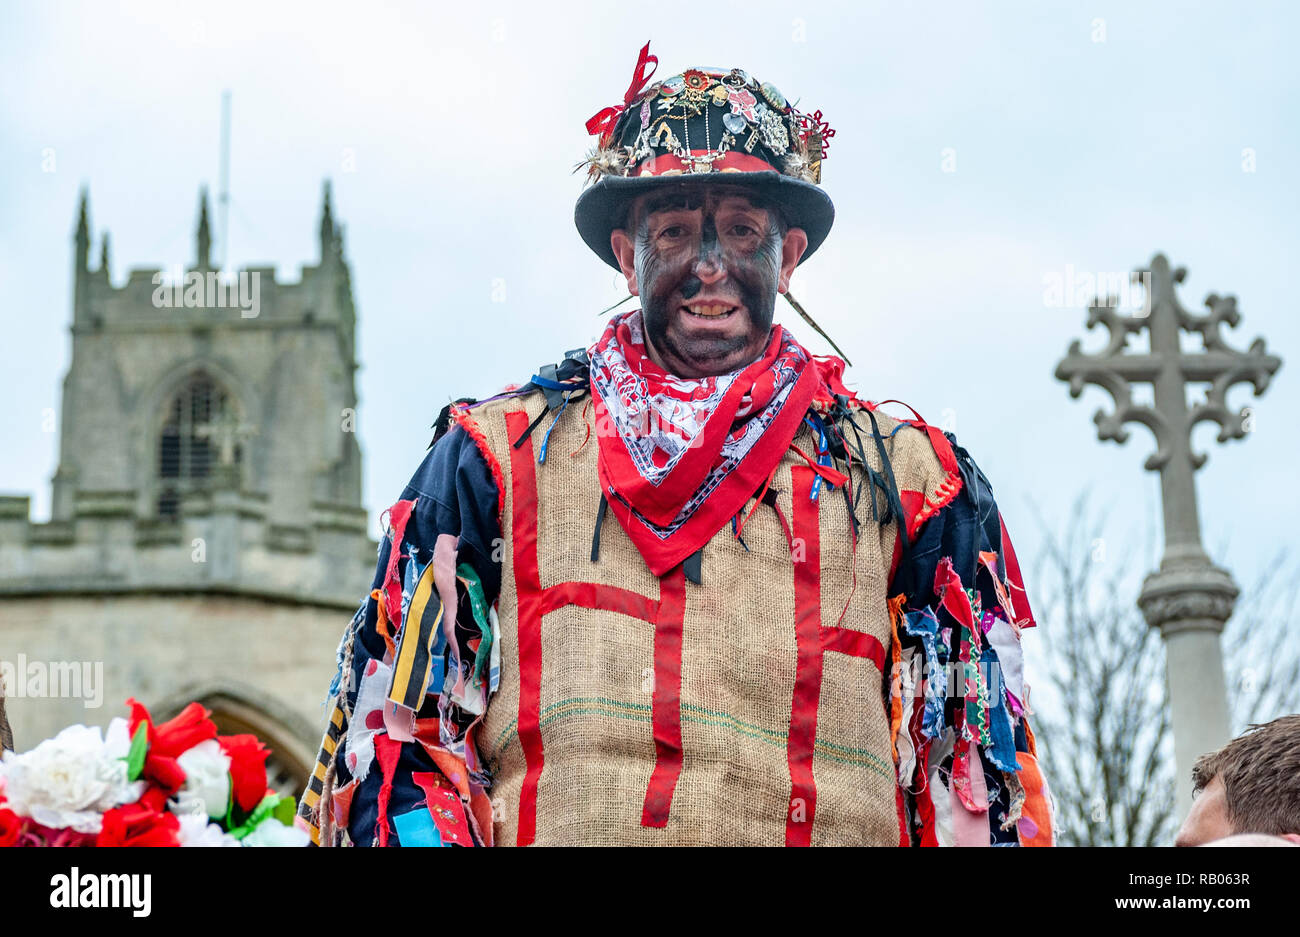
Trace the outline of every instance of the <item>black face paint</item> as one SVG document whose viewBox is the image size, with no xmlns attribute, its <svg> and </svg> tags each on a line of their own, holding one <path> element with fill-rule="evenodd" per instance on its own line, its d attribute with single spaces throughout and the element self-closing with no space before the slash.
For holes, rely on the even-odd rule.
<svg viewBox="0 0 1300 937">
<path fill-rule="evenodd" d="M 746 366 L 761 356 L 770 335 L 782 257 L 783 237 L 772 210 L 754 204 L 758 211 L 737 211 L 734 203 L 721 210 L 722 200 L 736 194 L 749 196 L 743 190 L 669 193 L 648 201 L 640 210 L 635 239 L 635 264 L 647 338 L 669 372 L 686 378 L 725 373 Z M 680 307 L 698 297 L 738 308 L 723 321 L 693 316 Z M 690 213 L 667 216 L 663 212 Z"/>
</svg>

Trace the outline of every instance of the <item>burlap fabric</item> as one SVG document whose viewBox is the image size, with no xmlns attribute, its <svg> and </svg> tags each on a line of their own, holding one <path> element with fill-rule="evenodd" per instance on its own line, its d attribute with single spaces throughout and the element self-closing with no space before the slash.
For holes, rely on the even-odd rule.
<svg viewBox="0 0 1300 937">
<path fill-rule="evenodd" d="M 540 393 L 475 406 L 460 422 L 474 433 L 504 482 L 501 683 L 474 740 L 493 773 L 497 844 L 781 845 L 787 843 L 896 845 L 899 841 L 895 772 L 881 681 L 892 639 L 885 593 L 898 527 L 872 521 L 867 492 L 860 503 L 855 585 L 853 541 L 844 496 L 824 485 L 816 502 L 807 498 L 812 475 L 803 459 L 790 450 L 772 480 L 781 514 L 791 525 L 791 541 L 776 511 L 762 504 L 743 527 L 743 546 L 726 527 L 703 549 L 702 585 L 686 582 L 679 568 L 657 581 L 611 513 L 602 526 L 598 562 L 589 557 L 600 497 L 593 412 L 572 404 L 551 430 L 545 463 L 537 464 L 538 447 L 553 417 L 547 415 L 523 447 L 511 445 L 546 406 Z M 907 426 L 885 442 L 899 488 L 924 492 L 934 504 L 953 488 L 923 432 Z M 680 628 L 680 693 L 676 695 L 674 636 Z M 806 427 L 795 442 L 806 453 L 814 450 Z M 878 412 L 882 433 L 888 434 L 898 422 Z M 674 765 L 675 726 L 680 730 L 680 766 Z"/>
</svg>

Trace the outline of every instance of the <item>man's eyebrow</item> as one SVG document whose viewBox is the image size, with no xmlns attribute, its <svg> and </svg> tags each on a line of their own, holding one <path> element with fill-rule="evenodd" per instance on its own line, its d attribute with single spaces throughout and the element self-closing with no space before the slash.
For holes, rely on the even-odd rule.
<svg viewBox="0 0 1300 937">
<path fill-rule="evenodd" d="M 754 200 L 741 196 L 727 198 L 719 208 L 734 211 L 755 211 L 760 212 L 767 211 L 770 207 L 766 202 Z"/>
<path fill-rule="evenodd" d="M 641 224 L 649 224 L 654 215 L 678 211 L 692 211 L 700 209 L 707 197 L 706 193 L 677 191 L 645 197 L 640 213 Z M 768 220 L 777 215 L 779 224 L 779 212 L 769 200 L 760 194 L 743 191 L 732 191 L 719 194 L 713 193 L 718 200 L 717 211 L 764 214 Z"/>
<path fill-rule="evenodd" d="M 700 207 L 703 200 L 700 196 L 691 194 L 661 196 L 647 201 L 644 206 L 644 210 L 647 215 L 670 210 L 694 210 Z M 763 211 L 768 210 L 771 206 L 765 199 L 742 193 L 724 195 L 720 200 L 720 206 L 730 210 Z"/>
<path fill-rule="evenodd" d="M 644 210 L 647 215 L 669 210 L 692 210 L 700 206 L 700 198 L 684 195 L 664 196 L 649 201 L 644 205 Z"/>
</svg>

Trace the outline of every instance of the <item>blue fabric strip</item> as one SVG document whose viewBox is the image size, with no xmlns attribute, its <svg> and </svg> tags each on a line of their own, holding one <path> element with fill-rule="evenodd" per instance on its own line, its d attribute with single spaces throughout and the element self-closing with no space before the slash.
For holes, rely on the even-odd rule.
<svg viewBox="0 0 1300 937">
<path fill-rule="evenodd" d="M 566 394 L 564 401 L 552 422 L 544 435 L 542 444 L 539 451 L 538 462 L 544 464 L 547 453 L 550 435 L 559 419 L 567 408 L 570 398 Z"/>
<path fill-rule="evenodd" d="M 531 377 L 531 382 L 539 387 L 547 389 L 565 391 L 581 389 L 582 385 L 571 383 L 561 382 L 543 378 L 536 374 Z"/>
</svg>

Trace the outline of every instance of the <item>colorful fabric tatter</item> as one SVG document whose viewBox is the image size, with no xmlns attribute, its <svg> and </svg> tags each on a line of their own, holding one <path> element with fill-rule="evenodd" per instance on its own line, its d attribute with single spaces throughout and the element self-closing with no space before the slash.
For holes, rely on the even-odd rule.
<svg viewBox="0 0 1300 937">
<path fill-rule="evenodd" d="M 391 664 L 396 658 L 396 645 L 392 631 L 389 625 L 386 600 L 383 591 L 375 588 L 370 594 L 376 605 L 375 632 L 384 641 L 385 649 L 384 660 Z"/>
<path fill-rule="evenodd" d="M 356 778 L 342 786 L 333 789 L 331 799 L 334 822 L 337 827 L 346 828 L 349 821 L 351 802 L 353 797 L 361 782 Z"/>
<path fill-rule="evenodd" d="M 923 675 L 924 714 L 921 725 L 924 735 L 930 738 L 938 738 L 943 730 L 945 722 L 945 700 L 947 692 L 945 675 L 946 655 L 941 656 L 938 641 L 938 621 L 930 607 L 919 610 L 905 612 L 902 620 L 905 633 L 919 639 L 924 654 Z"/>
<path fill-rule="evenodd" d="M 440 623 L 449 660 L 447 666 L 454 670 L 461 660 L 461 649 L 456 637 L 456 624 L 460 611 L 455 570 L 456 570 L 459 538 L 450 534 L 437 535 L 430 564 L 433 580 L 433 586 L 442 608 Z"/>
<path fill-rule="evenodd" d="M 416 567 L 418 562 L 418 548 L 401 539 L 410 513 L 402 519 L 402 535 L 394 530 L 393 555 L 399 555 L 404 547 L 408 554 L 395 568 L 390 560 L 390 572 L 396 570 L 395 581 L 402 581 L 398 616 L 390 620 L 393 632 L 392 667 L 389 674 L 390 688 L 384 703 L 383 714 L 385 730 L 395 742 L 413 742 L 415 711 L 419 703 L 419 695 L 409 703 L 400 695 L 395 695 L 392 685 L 405 686 L 413 681 L 411 670 L 411 657 L 418 639 L 407 640 L 412 629 L 407 627 L 410 616 L 410 607 L 417 591 Z M 386 592 L 386 605 L 390 605 L 391 592 Z M 421 675 L 413 677 L 419 681 Z"/>
<path fill-rule="evenodd" d="M 419 570 L 418 578 L 414 585 L 407 615 L 408 625 L 403 630 L 397 652 L 389 698 L 393 703 L 414 711 L 419 709 L 430 687 L 441 687 L 447 646 L 444 626 L 444 610 L 435 587 L 435 565 L 431 562 Z"/>
<path fill-rule="evenodd" d="M 977 811 L 987 808 L 987 803 L 978 803 L 975 796 L 976 788 L 973 776 L 977 775 L 982 779 L 982 769 L 979 765 L 978 754 L 971 750 L 974 744 L 973 740 L 958 738 L 954 753 L 951 772 L 951 786 L 956 795 L 969 811 Z M 982 780 L 978 786 L 983 787 Z"/>
<path fill-rule="evenodd" d="M 469 797 L 471 792 L 471 776 L 466 760 L 465 755 L 469 748 L 463 740 L 458 740 L 454 751 L 441 745 L 439 720 L 433 719 L 417 720 L 416 739 L 437 767 L 459 792 L 463 798 Z"/>
<path fill-rule="evenodd" d="M 494 607 L 487 606 L 479 575 L 469 564 L 460 564 L 455 584 L 459 619 L 455 624 L 454 633 L 460 654 L 445 654 L 445 675 L 437 696 L 439 745 L 466 763 L 471 776 L 487 777 L 477 761 L 477 752 L 470 741 L 474 727 L 481 721 L 500 678 L 499 628 Z"/>
<path fill-rule="evenodd" d="M 424 808 L 417 808 L 393 817 L 393 823 L 402 846 L 407 848 L 418 847 L 440 847 L 444 845 L 438 831 L 428 810 Z"/>
<path fill-rule="evenodd" d="M 954 846 L 951 769 L 945 772 L 942 766 L 946 763 L 951 765 L 956 738 L 956 731 L 950 727 L 931 746 L 928 756 L 928 784 L 925 790 L 925 809 L 922 813 L 921 840 L 940 846 Z"/>
<path fill-rule="evenodd" d="M 375 755 L 374 737 L 377 733 L 385 731 L 384 711 L 387 701 L 386 690 L 391 677 L 391 666 L 373 658 L 365 664 L 346 737 L 346 750 L 343 763 L 351 776 L 362 781 L 368 774 Z"/>
<path fill-rule="evenodd" d="M 412 781 L 424 791 L 426 799 L 425 806 L 444 846 L 456 845 L 473 846 L 464 805 L 459 794 L 442 774 L 435 772 L 412 772 Z"/>
<path fill-rule="evenodd" d="M 469 600 L 474 623 L 478 626 L 480 633 L 478 638 L 470 640 L 467 645 L 475 654 L 472 670 L 473 680 L 477 686 L 481 687 L 487 671 L 493 648 L 493 633 L 488 618 L 487 604 L 479 577 L 471 565 L 462 563 L 457 570 L 458 577 L 465 587 Z"/>
<path fill-rule="evenodd" d="M 405 534 L 406 527 L 418 499 L 396 501 L 389 510 L 390 536 L 392 546 L 382 588 L 387 614 L 387 618 L 395 630 L 400 628 L 402 620 L 402 586 L 398 571 L 399 561 L 402 556 L 401 547 Z"/>
<path fill-rule="evenodd" d="M 896 748 L 905 815 L 913 843 L 923 845 L 1022 845 L 1051 842 L 1050 802 L 1033 792 L 1043 785 L 1032 755 L 1032 733 L 1028 725 L 1021 628 L 1033 625 L 1017 564 L 1009 552 L 1009 538 L 986 481 L 964 449 L 955 450 L 968 463 L 966 493 L 924 520 L 915 534 L 920 557 L 912 581 L 930 586 L 908 593 L 898 632 L 905 651 L 925 659 L 924 708 L 905 722 Z M 992 531 L 982 519 L 999 520 Z M 1040 818 L 1048 827 L 1046 834 L 1037 826 Z"/>
<path fill-rule="evenodd" d="M 488 613 L 492 636 L 492 644 L 489 665 L 489 694 L 495 693 L 500 685 L 501 662 L 501 635 L 499 619 L 495 603 L 489 607 Z"/>
<path fill-rule="evenodd" d="M 980 745 L 986 747 L 991 746 L 993 742 L 990 732 L 988 668 L 987 658 L 981 653 L 972 665 L 973 671 L 972 675 L 975 686 L 974 709 L 973 715 L 968 708 L 968 725 Z"/>
<path fill-rule="evenodd" d="M 940 605 L 959 624 L 969 631 L 974 629 L 975 617 L 971 602 L 971 596 L 962 582 L 950 558 L 945 557 L 940 560 L 936 569 L 933 591 L 939 598 Z"/>
<path fill-rule="evenodd" d="M 925 656 L 912 647 L 903 652 L 901 667 L 901 699 L 900 730 L 895 741 L 897 752 L 898 782 L 904 789 L 911 786 L 917 763 L 917 750 L 910 730 L 917 695 L 925 692 L 922 664 Z"/>
<path fill-rule="evenodd" d="M 1003 669 L 996 651 L 992 646 L 986 648 L 982 660 L 982 671 L 987 677 L 987 696 L 991 704 L 987 711 L 988 742 L 983 742 L 986 757 L 1002 772 L 1013 772 L 1017 770 L 1016 753 L 1014 738 L 1014 720 L 1003 684 Z"/>
<path fill-rule="evenodd" d="M 970 741 L 960 745 L 954 761 L 952 792 L 951 799 L 954 841 L 955 845 L 985 847 L 990 846 L 989 813 L 989 793 L 975 741 Z"/>
<path fill-rule="evenodd" d="M 1017 825 L 1021 846 L 1055 846 L 1051 797 L 1036 758 L 1027 752 L 1017 752 L 1017 759 L 1020 766 L 1018 777 L 1023 786 L 1025 798 Z"/>
<path fill-rule="evenodd" d="M 1019 637 L 1009 622 L 995 617 L 986 634 L 986 639 L 1000 665 L 999 671 L 1008 703 L 1012 711 L 1013 718 L 1020 718 L 1025 712 L 1024 700 L 1026 691 L 1024 680 L 1023 652 Z"/>
<path fill-rule="evenodd" d="M 386 732 L 393 740 L 405 743 L 414 741 L 415 710 L 411 708 L 385 700 L 384 707 L 384 723 Z"/>
<path fill-rule="evenodd" d="M 401 603 L 401 619 L 404 624 L 408 620 L 410 604 L 425 566 L 420 564 L 418 556 L 419 552 L 415 544 L 406 544 L 405 570 L 402 577 L 403 581 Z"/>
<path fill-rule="evenodd" d="M 401 743 L 391 738 L 386 733 L 378 733 L 375 737 L 376 759 L 379 763 L 382 775 L 382 781 L 377 798 L 377 817 L 375 830 L 377 843 L 380 847 L 388 845 L 390 834 L 390 820 L 388 806 L 392 797 L 398 763 L 400 759 Z"/>
<path fill-rule="evenodd" d="M 1014 606 L 1016 617 L 1015 623 L 1017 627 L 1023 629 L 1035 627 L 1036 624 L 1024 585 L 1019 563 L 1011 542 L 1004 519 L 999 511 L 999 520 L 1002 544 L 1005 552 L 1005 565 L 1007 573 L 1007 583 L 1010 600 Z"/>
<path fill-rule="evenodd" d="M 1025 792 L 1023 784 L 1018 776 L 1019 766 L 1018 760 L 1016 771 L 1003 773 L 1003 779 L 1009 790 L 1009 805 L 1001 827 L 1004 831 L 1012 829 L 1020 818 L 1025 800 Z"/>
</svg>

